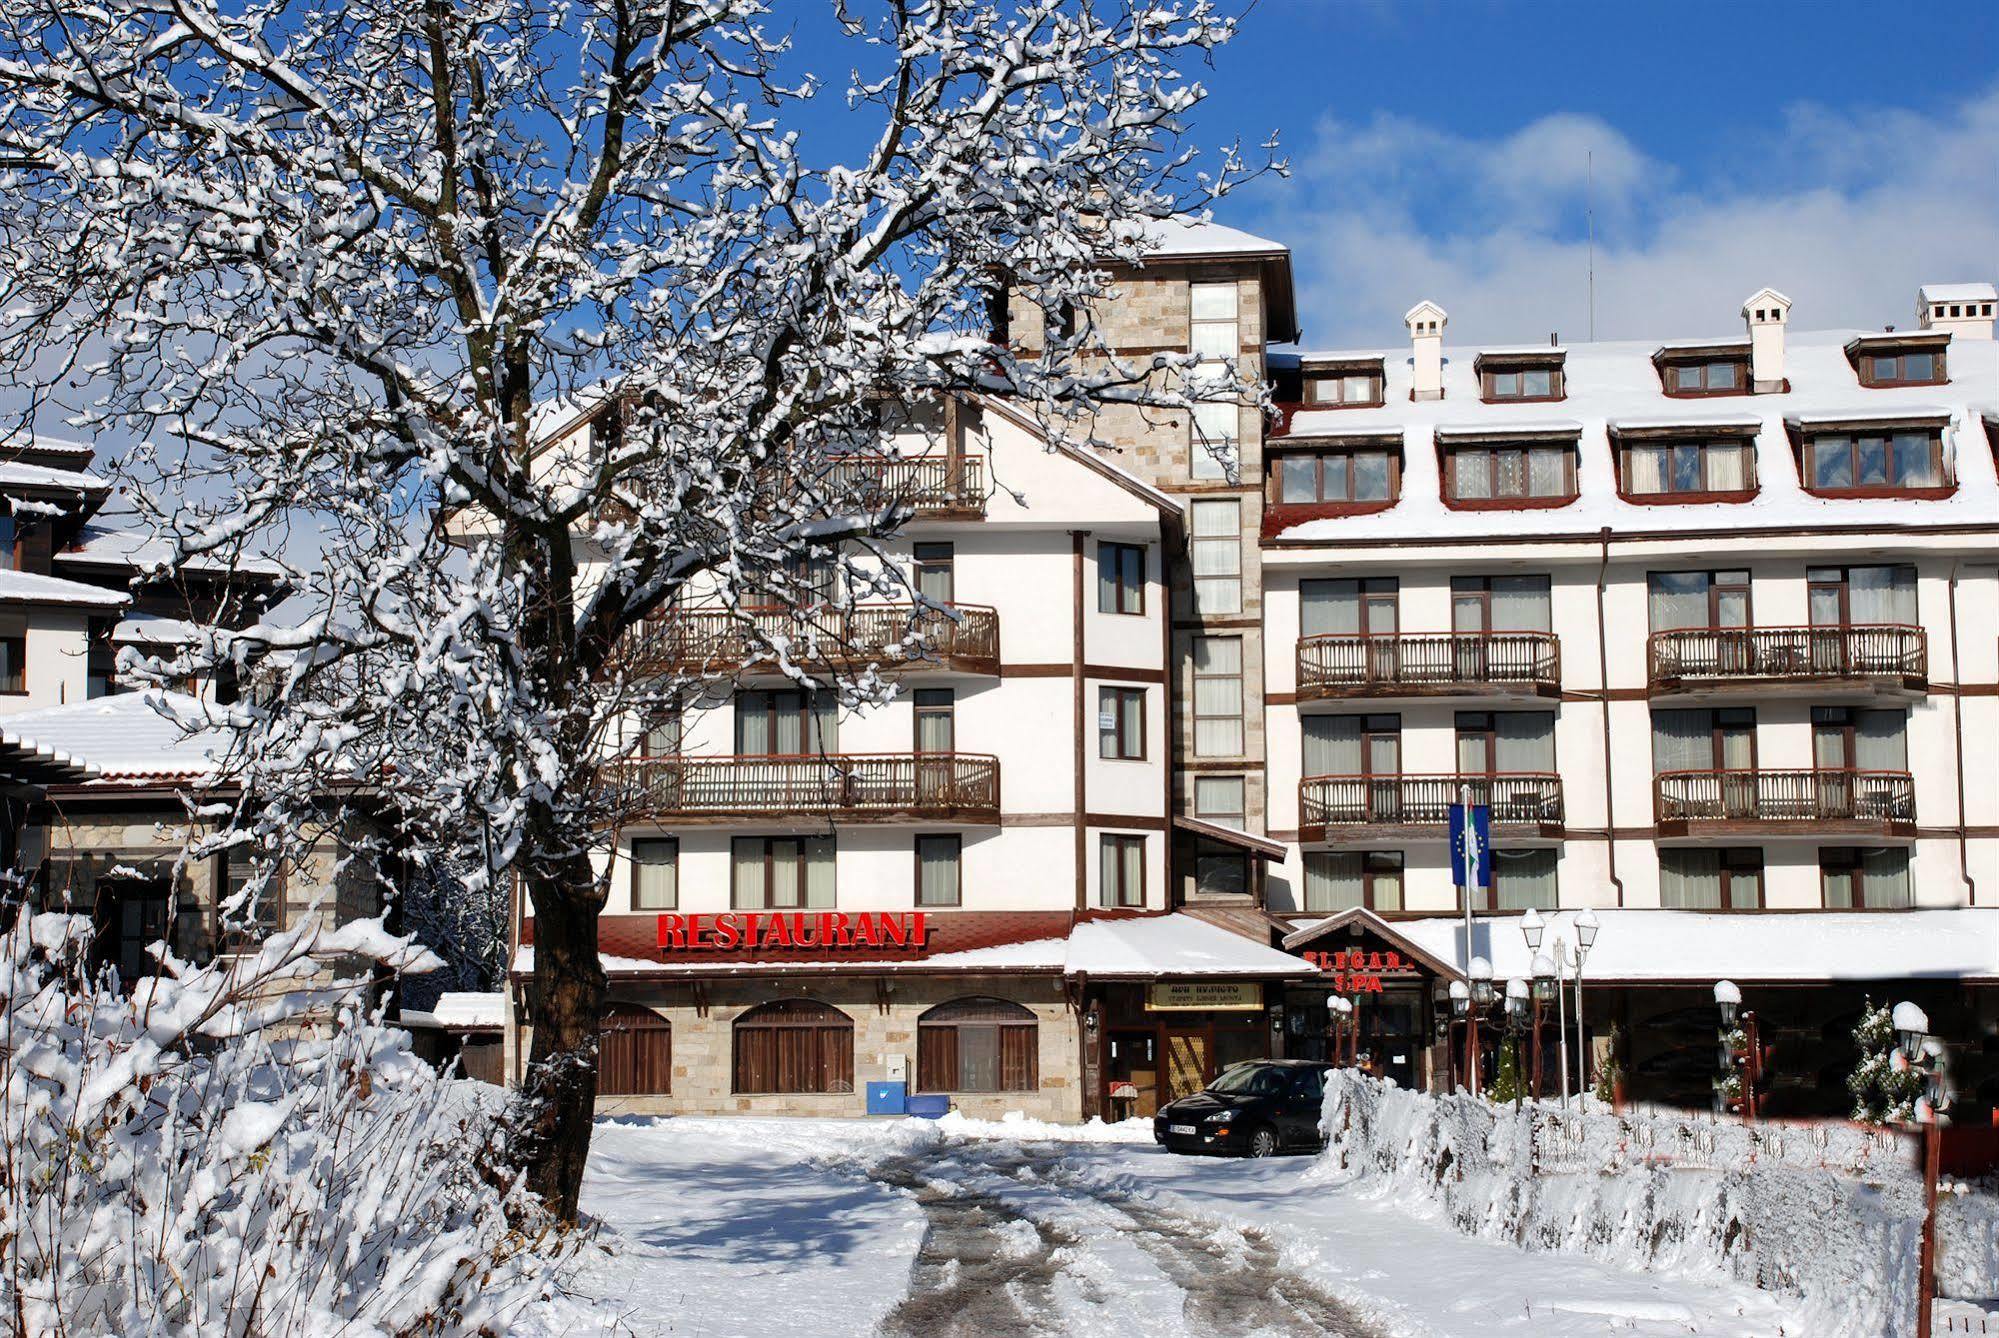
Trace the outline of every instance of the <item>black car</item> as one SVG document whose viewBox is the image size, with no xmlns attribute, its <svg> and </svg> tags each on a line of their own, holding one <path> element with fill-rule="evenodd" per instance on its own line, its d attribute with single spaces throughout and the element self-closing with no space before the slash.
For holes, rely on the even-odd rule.
<svg viewBox="0 0 1999 1338">
<path fill-rule="evenodd" d="M 1319 1124 L 1328 1063 L 1269 1059 L 1231 1065 L 1202 1091 L 1176 1100 L 1161 1108 L 1154 1118 L 1154 1140 L 1172 1152 L 1267 1157 L 1288 1149 L 1319 1149 L 1323 1144 Z"/>
</svg>

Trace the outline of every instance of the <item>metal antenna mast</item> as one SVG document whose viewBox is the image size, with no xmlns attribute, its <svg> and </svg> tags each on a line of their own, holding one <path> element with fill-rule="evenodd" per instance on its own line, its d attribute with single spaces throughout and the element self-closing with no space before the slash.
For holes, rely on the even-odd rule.
<svg viewBox="0 0 1999 1338">
<path fill-rule="evenodd" d="M 1593 343 L 1595 339 L 1594 314 L 1594 232 L 1593 209 L 1593 149 L 1586 152 L 1586 218 L 1588 233 L 1588 339 Z"/>
</svg>

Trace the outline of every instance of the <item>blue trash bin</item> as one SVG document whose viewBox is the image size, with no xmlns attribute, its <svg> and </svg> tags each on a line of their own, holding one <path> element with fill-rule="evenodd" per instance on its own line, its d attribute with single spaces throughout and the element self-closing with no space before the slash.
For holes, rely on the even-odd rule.
<svg viewBox="0 0 1999 1338">
<path fill-rule="evenodd" d="M 869 1115 L 900 1116 L 906 1113 L 906 1089 L 904 1084 L 899 1082 L 877 1082 L 871 1081 L 866 1084 L 866 1110 Z"/>
<path fill-rule="evenodd" d="M 950 1100 L 947 1094 L 916 1094 L 907 1097 L 907 1114 L 913 1117 L 929 1119 L 937 1119 L 946 1114 L 950 1107 Z"/>
</svg>

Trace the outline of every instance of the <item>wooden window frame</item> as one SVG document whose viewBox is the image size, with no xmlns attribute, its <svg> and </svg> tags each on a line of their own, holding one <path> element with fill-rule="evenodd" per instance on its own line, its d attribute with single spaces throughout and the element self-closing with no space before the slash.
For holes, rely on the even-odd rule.
<svg viewBox="0 0 1999 1338">
<path fill-rule="evenodd" d="M 925 541 L 912 544 L 911 561 L 912 593 L 921 588 L 923 576 L 929 572 L 943 572 L 951 588 L 950 597 L 944 602 L 949 605 L 956 605 L 955 570 L 955 544 L 947 541 Z"/>
<path fill-rule="evenodd" d="M 1324 410 L 1370 408 L 1382 407 L 1385 403 L 1385 378 L 1383 372 L 1375 367 L 1356 370 L 1341 370 L 1329 368 L 1301 369 L 1300 408 L 1313 411 Z M 1330 379 L 1342 381 L 1355 376 L 1365 377 L 1370 383 L 1370 397 L 1365 399 L 1322 400 L 1313 398 L 1311 391 L 1314 384 Z"/>
<path fill-rule="evenodd" d="M 1662 393 L 1671 398 L 1722 398 L 1748 395 L 1752 393 L 1752 364 L 1748 353 L 1738 356 L 1717 355 L 1663 359 L 1658 362 Z M 1729 366 L 1735 369 L 1735 383 L 1733 387 L 1713 388 L 1708 385 L 1710 368 L 1723 365 Z M 1690 367 L 1700 368 L 1702 385 L 1696 389 L 1677 386 L 1678 373 Z"/>
<path fill-rule="evenodd" d="M 1563 401 L 1566 397 L 1565 361 L 1545 362 L 1524 361 L 1506 365 L 1479 369 L 1481 402 L 1493 404 L 1540 403 Z M 1521 394 L 1501 395 L 1496 392 L 1495 381 L 1500 376 L 1520 377 L 1532 372 L 1545 372 L 1549 374 L 1550 393 L 1533 395 Z"/>
<path fill-rule="evenodd" d="M 1146 689 L 1116 685 L 1100 685 L 1098 695 L 1099 725 L 1099 760 L 1144 762 L 1147 758 Z M 1124 753 L 1125 728 L 1129 716 L 1135 709 L 1137 720 L 1138 753 L 1133 754 Z M 1108 714 L 1113 719 L 1110 730 L 1102 729 L 1102 717 Z"/>
<path fill-rule="evenodd" d="M 1753 573 L 1747 568 L 1712 569 L 1694 568 L 1650 568 L 1646 574 L 1648 633 L 1712 630 L 1745 630 L 1755 628 L 1754 586 Z M 1680 575 L 1699 576 L 1706 580 L 1705 598 L 1707 609 L 1707 621 L 1704 627 L 1662 628 L 1653 622 L 1653 583 L 1659 577 Z M 1723 594 L 1739 591 L 1743 596 L 1744 620 L 1739 629 L 1733 624 L 1723 624 L 1720 620 L 1720 610 Z M 1740 580 L 1722 578 L 1741 576 Z"/>
<path fill-rule="evenodd" d="M 250 930 L 226 930 L 222 921 L 222 904 L 230 893 L 230 872 L 239 858 L 249 853 L 244 846 L 233 846 L 221 851 L 214 862 L 211 908 L 212 938 L 220 953 L 237 954 L 253 950 L 265 934 L 282 932 L 288 925 L 288 864 L 278 863 L 266 884 L 260 909 L 268 911 Z"/>
<path fill-rule="evenodd" d="M 628 861 L 630 865 L 629 885 L 628 889 L 630 904 L 634 912 L 672 911 L 678 909 L 678 861 L 680 850 L 679 838 L 671 836 L 636 837 L 629 842 Z M 674 893 L 668 904 L 657 906 L 643 906 L 639 894 L 640 876 L 643 866 L 638 858 L 638 850 L 641 845 L 670 847 L 672 854 L 671 863 L 674 869 Z"/>
<path fill-rule="evenodd" d="M 816 836 L 782 835 L 732 836 L 730 846 L 730 891 L 731 909 L 765 911 L 832 910 L 838 906 L 838 835 Z M 809 863 L 807 843 L 820 840 L 829 842 L 834 878 L 832 905 L 824 907 L 810 907 L 804 904 Z M 735 906 L 737 853 L 745 845 L 760 845 L 762 866 L 761 899 L 756 905 Z M 780 843 L 797 847 L 800 904 L 793 906 L 778 906 L 772 899 L 774 885 L 773 870 L 777 862 L 775 848 Z"/>
<path fill-rule="evenodd" d="M 1358 862 L 1363 907 L 1370 911 L 1389 914 L 1401 914 L 1408 910 L 1407 865 L 1405 851 L 1399 850 L 1317 850 L 1305 852 L 1304 859 L 1351 859 Z M 1399 906 L 1385 909 L 1377 905 L 1377 883 L 1391 872 L 1394 876 L 1400 889 Z M 1336 910 L 1312 907 L 1308 902 L 1300 908 L 1307 914 L 1337 914 Z M 1301 898 L 1309 899 L 1309 878 L 1300 885 Z"/>
<path fill-rule="evenodd" d="M 912 904 L 919 909 L 962 907 L 964 890 L 963 845 L 962 834 L 954 832 L 917 833 L 913 841 L 914 875 Z M 956 872 L 952 899 L 948 901 L 925 901 L 923 894 L 923 858 L 924 842 L 947 841 L 953 843 L 954 857 L 953 866 Z"/>
<path fill-rule="evenodd" d="M 1578 446 L 1574 441 L 1505 444 L 1489 443 L 1444 444 L 1441 486 L 1445 506 L 1457 510 L 1505 510 L 1554 509 L 1573 504 L 1579 497 Z M 1518 453 L 1524 457 L 1539 449 L 1554 449 L 1562 453 L 1564 492 L 1552 495 L 1523 494 L 1517 497 L 1497 495 L 1500 470 L 1499 459 L 1501 452 Z M 1463 498 L 1456 494 L 1456 456 L 1463 452 L 1480 452 L 1486 457 L 1488 481 L 1494 496 Z M 1531 478 L 1531 466 L 1522 459 L 1522 479 Z"/>
<path fill-rule="evenodd" d="M 1817 850 L 1817 861 L 1820 874 L 1821 909 L 1842 912 L 1889 912 L 1917 909 L 1914 896 L 1913 863 L 1910 848 L 1901 846 L 1820 846 Z M 1831 872 L 1842 872 L 1857 878 L 1864 867 L 1864 854 L 1879 851 L 1900 851 L 1903 859 L 1905 885 L 1908 889 L 1909 905 L 1901 907 L 1874 907 L 1861 904 L 1860 887 L 1855 885 L 1853 903 L 1847 906 L 1832 906 L 1828 894 L 1827 875 Z"/>
<path fill-rule="evenodd" d="M 1709 908 L 1665 907 L 1662 898 L 1661 909 L 1679 910 L 1697 914 L 1752 913 L 1767 909 L 1767 864 L 1762 846 L 1728 846 L 1717 849 L 1719 880 L 1718 906 Z M 1734 906 L 1734 882 L 1737 876 L 1753 871 L 1756 878 L 1756 897 L 1754 906 Z M 1664 857 L 1677 850 L 1696 850 L 1702 847 L 1668 847 L 1661 850 L 1661 882 L 1663 886 Z"/>
<path fill-rule="evenodd" d="M 1350 446 L 1320 450 L 1273 453 L 1269 471 L 1271 482 L 1268 505 L 1275 507 L 1310 507 L 1320 511 L 1338 507 L 1346 513 L 1357 514 L 1393 507 L 1400 499 L 1402 484 L 1402 462 L 1400 449 L 1392 447 Z M 1362 454 L 1385 456 L 1387 468 L 1387 497 L 1361 499 L 1354 496 L 1357 457 Z M 1285 496 L 1284 475 L 1285 465 L 1301 460 L 1310 460 L 1313 465 L 1313 498 L 1306 500 L 1289 499 Z M 1344 475 L 1346 496 L 1327 497 L 1327 478 L 1333 467 Z"/>
<path fill-rule="evenodd" d="M 776 707 L 780 699 L 796 698 L 802 746 L 811 750 L 800 756 L 817 756 L 823 753 L 815 726 L 815 695 L 800 688 L 738 688 L 734 698 L 735 708 L 731 742 L 733 755 L 745 757 L 782 757 L 781 753 L 744 753 L 741 748 L 742 714 L 741 703 L 746 697 L 757 696 L 764 698 L 765 718 L 772 723 L 781 717 Z M 779 731 L 773 725 L 768 732 L 774 741 Z"/>
<path fill-rule="evenodd" d="M 837 1007 L 813 998 L 771 1000 L 748 1008 L 731 1022 L 731 1093 L 738 1095 L 852 1094 L 855 1088 L 855 1030 L 853 1018 Z M 783 1030 L 812 1031 L 812 1068 L 822 1086 L 787 1086 L 777 1082 L 769 1086 L 746 1086 L 743 1061 L 744 1033 L 775 1032 Z M 776 1010 L 807 1003 L 825 1011 L 813 1016 L 788 1016 Z M 838 1048 L 844 1039 L 844 1054 Z"/>
<path fill-rule="evenodd" d="M 911 695 L 912 705 L 912 727 L 911 750 L 915 754 L 950 756 L 956 752 L 955 708 L 956 704 L 955 690 L 951 688 L 916 689 Z M 922 745 L 924 719 L 942 717 L 947 720 L 951 739 L 951 747 L 941 753 L 930 753 Z"/>
<path fill-rule="evenodd" d="M 1098 612 L 1120 616 L 1143 616 L 1145 612 L 1145 545 L 1100 540 L 1098 544 L 1099 578 Z M 1112 576 L 1110 590 L 1116 607 L 1104 608 L 1105 585 L 1101 573 L 1108 562 Z M 1128 580 L 1127 563 L 1135 559 L 1138 577 L 1135 585 Z"/>
<path fill-rule="evenodd" d="M 1195 500 L 1189 505 L 1187 535 L 1191 609 L 1196 618 L 1241 616 L 1247 604 L 1243 555 L 1244 541 L 1244 521 L 1241 498 L 1232 497 Z M 1232 545 L 1234 556 L 1234 576 L 1222 575 L 1201 576 L 1196 555 L 1202 545 L 1225 545 Z M 1233 609 L 1204 610 L 1201 606 L 1200 589 L 1203 581 L 1228 581 L 1235 581 L 1236 593 Z M 1224 506 L 1232 508 L 1235 519 L 1233 534 L 1200 534 L 1194 521 L 1195 516 L 1213 512 Z"/>
<path fill-rule="evenodd" d="M 1807 621 L 1809 625 L 1842 628 L 1854 626 L 1851 613 L 1851 585 L 1850 574 L 1856 567 L 1863 568 L 1885 567 L 1903 569 L 1911 574 L 1911 591 L 1919 596 L 1917 566 L 1912 563 L 1879 562 L 1875 563 L 1851 563 L 1839 565 L 1807 565 Z M 1836 590 L 1839 608 L 1839 621 L 1833 624 L 1809 624 L 1812 592 L 1825 589 Z M 1839 573 L 1836 582 L 1815 577 L 1811 573 L 1830 571 Z"/>
<path fill-rule="evenodd" d="M 1550 626 L 1546 629 L 1495 629 L 1493 625 L 1492 602 L 1494 573 L 1449 576 L 1447 591 L 1451 601 L 1452 631 L 1454 635 L 1485 635 L 1534 634 L 1553 635 L 1553 585 L 1551 573 L 1535 572 L 1499 573 L 1500 577 L 1538 578 L 1546 585 Z M 1456 613 L 1461 597 L 1476 602 L 1480 611 L 1480 627 L 1474 631 L 1461 632 L 1456 627 Z"/>
<path fill-rule="evenodd" d="M 1200 723 L 1206 719 L 1237 721 L 1239 739 L 1247 746 L 1246 647 L 1243 636 L 1226 633 L 1199 633 L 1194 640 L 1203 641 L 1232 641 L 1236 643 L 1237 672 L 1232 674 L 1202 673 L 1191 645 L 1189 656 L 1190 695 L 1187 707 L 1187 718 L 1194 724 L 1189 746 L 1194 755 L 1202 757 L 1231 757 L 1243 755 L 1240 746 L 1235 753 L 1206 754 L 1199 751 Z M 1204 681 L 1232 681 L 1236 683 L 1236 695 L 1241 708 L 1233 715 L 1205 715 L 1199 711 L 1200 685 Z"/>
<path fill-rule="evenodd" d="M 1885 440 L 1884 451 L 1892 474 L 1894 443 L 1896 436 L 1914 435 L 1914 431 L 1889 427 L 1874 429 L 1847 429 L 1816 432 L 1801 438 L 1797 458 L 1800 485 L 1809 496 L 1837 499 L 1893 498 L 1938 499 L 1954 494 L 1958 485 L 1948 472 L 1939 428 L 1924 425 L 1920 430 L 1928 436 L 1931 472 L 1939 483 L 1911 485 L 1853 483 L 1843 486 L 1823 487 L 1816 484 L 1816 457 L 1820 442 L 1842 437 L 1846 442 L 1850 477 L 1858 480 L 1860 472 L 1860 441 L 1874 436 Z"/>
<path fill-rule="evenodd" d="M 1615 460 L 1618 494 L 1621 500 L 1637 505 L 1666 505 L 1748 501 L 1761 491 L 1754 439 L 1749 437 L 1717 436 L 1710 437 L 1617 442 Z M 1700 453 L 1701 487 L 1681 491 L 1670 486 L 1650 493 L 1635 492 L 1629 486 L 1631 452 L 1662 448 L 1672 452 L 1691 447 Z M 1739 488 L 1719 488 L 1712 486 L 1712 454 L 1718 447 L 1746 452 L 1745 485 Z M 1670 483 L 1670 467 L 1666 473 Z"/>
<path fill-rule="evenodd" d="M 598 1030 L 598 1096 L 671 1096 L 672 1060 L 672 1028 L 669 1020 L 642 1004 L 611 1003 L 606 1005 Z M 641 1052 L 636 1042 L 624 1043 L 612 1039 L 623 1036 L 661 1037 L 665 1052 L 654 1055 Z M 647 1076 L 657 1076 L 655 1084 L 644 1081 Z"/>
<path fill-rule="evenodd" d="M 922 1092 L 991 1094 L 1039 1091 L 1039 1018 L 1023 1004 L 991 996 L 966 996 L 938 1004 L 917 1016 L 917 1066 L 915 1090 Z M 962 1086 L 960 1080 L 958 1036 L 963 1028 L 990 1028 L 997 1031 L 999 1085 L 990 1088 Z M 963 1005 L 988 1005 L 995 1016 L 988 1018 L 934 1018 Z M 1016 1050 L 1025 1050 L 1019 1061 L 1010 1066 L 1007 1061 L 1007 1033 L 1016 1037 Z M 948 1057 L 950 1071 L 948 1082 L 937 1082 L 933 1067 L 941 1066 Z M 1022 1033 L 1027 1037 L 1024 1047 L 1017 1042 Z"/>
<path fill-rule="evenodd" d="M 1916 386 L 1931 386 L 1948 384 L 1947 347 L 1928 348 L 1908 347 L 1897 349 L 1865 350 L 1857 353 L 1856 369 L 1862 388 L 1896 388 Z M 1926 379 L 1914 379 L 1898 376 L 1883 377 L 1880 372 L 1881 364 L 1888 361 L 1899 367 L 1908 357 L 1928 355 L 1932 362 L 1932 376 Z"/>
<path fill-rule="evenodd" d="M 1121 833 L 1101 833 L 1099 841 L 1099 876 L 1101 884 L 1105 850 L 1115 848 L 1120 854 L 1111 864 L 1119 872 L 1119 884 L 1114 898 L 1109 888 L 1100 886 L 1098 900 L 1103 907 L 1113 909 L 1143 908 L 1147 905 L 1145 836 Z M 1134 896 L 1131 889 L 1124 885 L 1123 874 L 1126 862 L 1122 853 L 1134 846 L 1138 849 L 1138 885 Z"/>
</svg>

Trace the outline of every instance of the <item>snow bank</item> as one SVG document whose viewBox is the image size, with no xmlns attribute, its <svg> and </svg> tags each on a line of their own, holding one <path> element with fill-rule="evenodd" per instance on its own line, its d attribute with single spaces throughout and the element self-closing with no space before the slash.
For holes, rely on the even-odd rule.
<svg viewBox="0 0 1999 1338">
<path fill-rule="evenodd" d="M 1899 1133 L 1839 1125 L 1753 1127 L 1665 1114 L 1615 1115 L 1599 1107 L 1568 1117 L 1545 1105 L 1497 1106 L 1463 1095 L 1433 1097 L 1346 1072 L 1328 1083 L 1323 1118 L 1329 1146 L 1311 1182 L 1341 1181 L 1426 1209 L 1461 1232 L 1543 1251 L 1574 1253 L 1626 1266 L 1710 1280 L 1723 1275 L 1803 1302 L 1815 1333 L 1830 1338 L 1896 1338 L 1913 1333 L 1922 1194 L 1910 1138 Z M 1999 1208 L 1989 1194 L 1947 1196 L 1941 1211 L 1940 1289 L 1946 1294 L 1988 1295 L 1999 1270 Z"/>
</svg>

